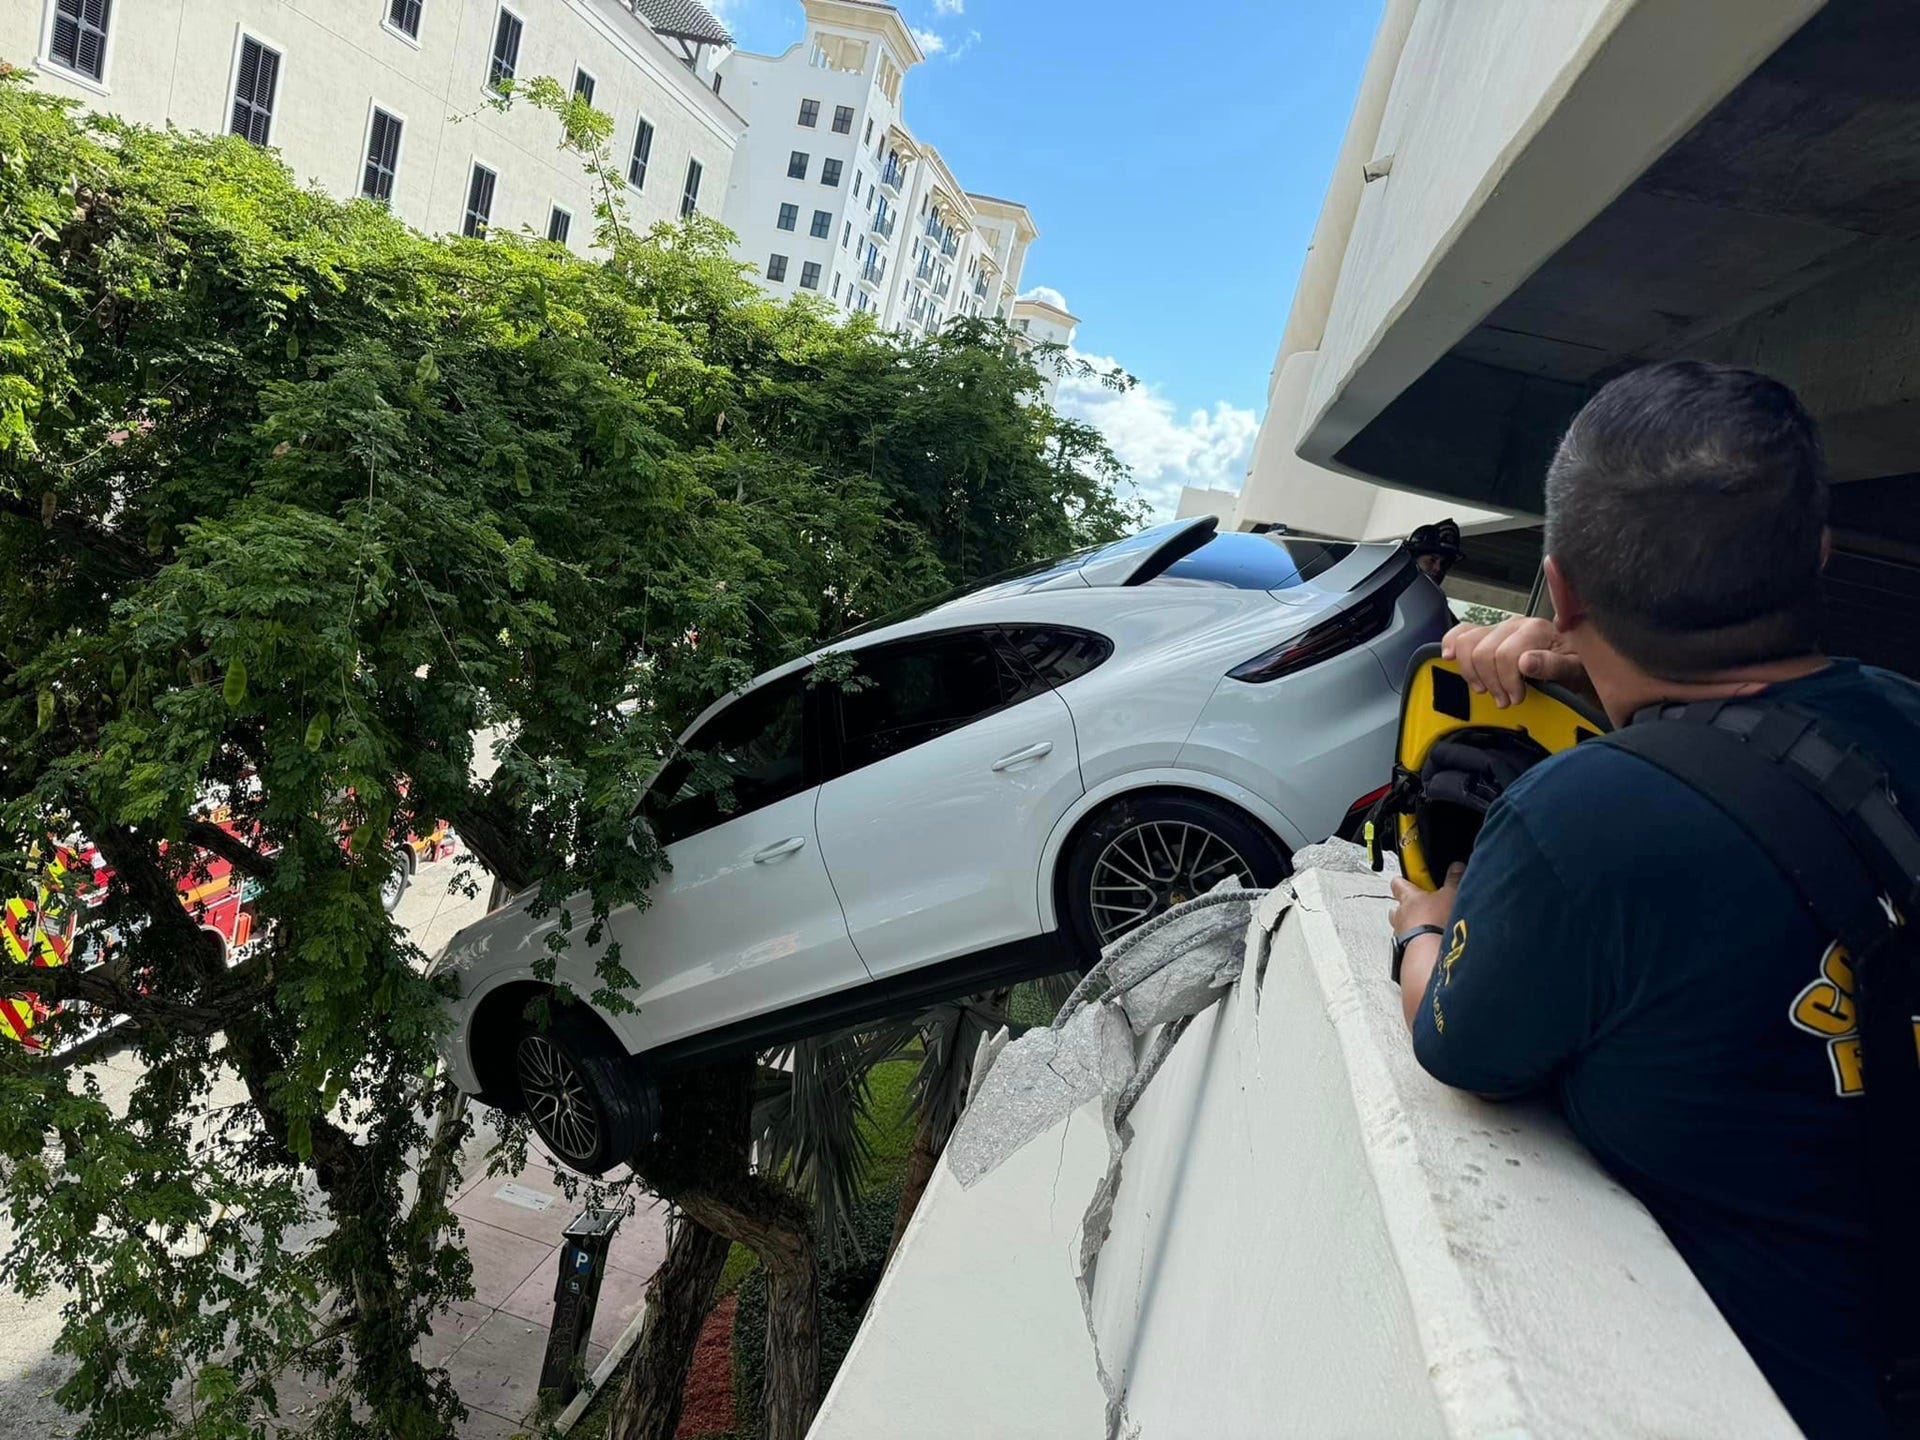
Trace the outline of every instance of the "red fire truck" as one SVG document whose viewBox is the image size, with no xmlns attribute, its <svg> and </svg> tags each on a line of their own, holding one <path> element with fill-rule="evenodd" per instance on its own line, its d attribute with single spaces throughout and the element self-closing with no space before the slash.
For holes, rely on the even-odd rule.
<svg viewBox="0 0 1920 1440">
<path fill-rule="evenodd" d="M 54 846 L 34 898 L 8 898 L 0 915 L 0 960 L 30 967 L 97 964 L 124 938 L 95 914 L 106 898 L 110 871 L 96 847 L 76 833 Z M 228 965 L 244 961 L 260 934 L 254 903 L 261 882 L 234 870 L 226 859 L 203 851 L 195 868 L 179 883 L 181 902 L 199 925 L 218 936 Z M 393 911 L 417 866 L 447 857 L 458 847 L 453 830 L 443 822 L 426 836 L 414 836 L 396 850 L 394 868 L 382 890 L 383 905 Z M 44 1036 L 35 1033 L 51 1012 L 31 991 L 0 998 L 0 1040 L 9 1038 L 34 1050 L 44 1049 Z M 232 831 L 224 806 L 206 817 Z M 69 887 L 66 879 L 77 871 L 78 883 Z"/>
</svg>

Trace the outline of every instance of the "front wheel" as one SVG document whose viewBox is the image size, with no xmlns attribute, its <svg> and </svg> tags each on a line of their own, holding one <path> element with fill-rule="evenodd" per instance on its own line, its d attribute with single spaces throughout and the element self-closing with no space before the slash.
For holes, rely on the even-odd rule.
<svg viewBox="0 0 1920 1440">
<path fill-rule="evenodd" d="M 525 1109 L 534 1128 L 558 1160 L 575 1170 L 594 1177 L 629 1159 L 652 1135 L 658 1121 L 656 1092 L 636 1074 L 630 1058 L 604 1028 L 574 1008 L 555 1006 L 547 1026 L 528 1021 L 515 1046 L 515 1072 Z"/>
<path fill-rule="evenodd" d="M 1285 849 L 1270 833 L 1237 809 L 1202 796 L 1154 792 L 1114 802 L 1082 833 L 1069 857 L 1064 880 L 1065 919 L 1073 939 L 1089 962 L 1121 936 L 1170 908 L 1209 891 L 1229 877 L 1252 889 L 1275 885 L 1289 870 Z"/>
</svg>

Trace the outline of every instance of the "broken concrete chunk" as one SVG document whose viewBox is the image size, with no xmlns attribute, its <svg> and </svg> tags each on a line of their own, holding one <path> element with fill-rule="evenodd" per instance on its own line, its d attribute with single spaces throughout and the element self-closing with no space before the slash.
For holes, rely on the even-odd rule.
<svg viewBox="0 0 1920 1440">
<path fill-rule="evenodd" d="M 1154 1026 L 1197 1012 L 1214 1003 L 1220 990 L 1238 978 L 1244 960 L 1246 930 L 1262 892 L 1244 891 L 1240 902 L 1169 912 L 1169 924 L 1127 957 L 1126 973 L 1116 964 L 1113 983 L 1134 1034 L 1143 1035 Z"/>
<path fill-rule="evenodd" d="M 1092 1098 L 1117 1096 L 1134 1071 L 1133 1049 L 1125 1021 L 1109 1005 L 1086 1006 L 1058 1028 L 1036 1029 L 1005 1046 L 990 1068 L 946 1147 L 946 1161 L 963 1187 L 969 1187 L 1026 1144 Z"/>
<path fill-rule="evenodd" d="M 966 1103 L 971 1104 L 974 1098 L 978 1094 L 993 1063 L 1010 1040 L 1010 1032 L 1007 1026 L 1003 1025 L 990 1034 L 982 1033 L 977 1046 L 968 1080 Z"/>
<path fill-rule="evenodd" d="M 1331 839 L 1302 847 L 1293 855 L 1293 870 L 1296 875 L 1312 870 L 1320 870 L 1373 873 L 1365 847 L 1350 841 L 1338 839 Z"/>
</svg>

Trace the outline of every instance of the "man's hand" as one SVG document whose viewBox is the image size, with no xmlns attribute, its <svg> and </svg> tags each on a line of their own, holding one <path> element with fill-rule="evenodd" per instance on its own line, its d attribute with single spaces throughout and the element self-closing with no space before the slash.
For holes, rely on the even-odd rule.
<svg viewBox="0 0 1920 1440">
<path fill-rule="evenodd" d="M 1437 891 L 1427 892 L 1398 876 L 1390 884 L 1395 903 L 1389 915 L 1390 929 L 1395 936 L 1422 925 L 1432 925 L 1444 931 L 1451 918 L 1465 866 L 1457 863 L 1450 867 L 1444 885 Z M 1440 953 L 1444 935 L 1422 935 L 1408 945 L 1403 955 L 1400 978 L 1403 1014 L 1410 1029 Z"/>
<path fill-rule="evenodd" d="M 1425 891 L 1404 878 L 1395 877 L 1390 884 L 1395 903 L 1389 915 L 1391 932 L 1397 935 L 1422 925 L 1433 925 L 1444 929 L 1450 919 L 1465 866 L 1457 862 L 1449 870 L 1444 885 L 1437 891 Z"/>
<path fill-rule="evenodd" d="M 1562 637 L 1551 621 L 1538 617 L 1516 617 L 1492 626 L 1459 623 L 1442 638 L 1442 655 L 1457 662 L 1463 676 L 1474 691 L 1491 695 L 1500 709 L 1524 699 L 1526 680 L 1537 680 L 1561 684 L 1585 692 L 1590 689 L 1584 669 L 1578 658 L 1566 649 Z"/>
</svg>

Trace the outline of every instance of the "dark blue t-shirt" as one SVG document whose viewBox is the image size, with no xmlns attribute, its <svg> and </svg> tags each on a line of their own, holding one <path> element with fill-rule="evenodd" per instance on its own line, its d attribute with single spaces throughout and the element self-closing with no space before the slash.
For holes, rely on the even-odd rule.
<svg viewBox="0 0 1920 1440">
<path fill-rule="evenodd" d="M 1415 1054 L 1432 1075 L 1450 1085 L 1494 1096 L 1550 1088 L 1582 1141 L 1658 1220 L 1802 1428 L 1812 1437 L 1885 1437 L 1870 1348 L 1871 1276 L 1863 1182 L 1864 1128 L 1847 958 L 1813 923 L 1773 864 L 1725 813 L 1659 769 L 1612 746 L 1587 744 L 1555 756 L 1526 774 L 1493 809 L 1471 857 L 1441 956 L 1415 1021 Z M 1766 696 L 1809 709 L 1832 740 L 1857 744 L 1887 765 L 1907 813 L 1920 814 L 1920 687 L 1887 672 L 1839 660 L 1815 675 L 1771 687 Z"/>
</svg>

